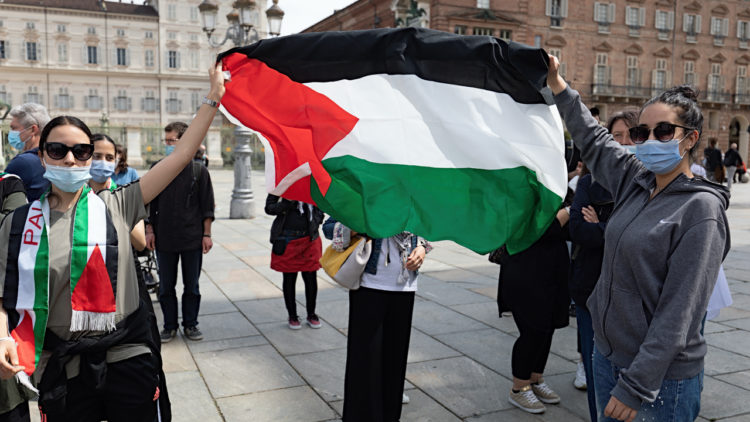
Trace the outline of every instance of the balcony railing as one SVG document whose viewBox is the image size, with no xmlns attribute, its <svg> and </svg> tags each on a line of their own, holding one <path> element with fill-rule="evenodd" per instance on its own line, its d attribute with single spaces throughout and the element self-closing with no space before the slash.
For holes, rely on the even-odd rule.
<svg viewBox="0 0 750 422">
<path fill-rule="evenodd" d="M 699 101 L 713 102 L 718 103 L 731 103 L 733 99 L 733 95 L 729 92 L 725 91 L 705 91 L 699 94 Z"/>
<path fill-rule="evenodd" d="M 655 90 L 659 92 L 664 90 L 656 90 L 655 88 L 649 87 L 630 85 L 626 85 L 624 86 L 596 83 L 591 85 L 591 91 L 592 95 L 605 95 L 614 97 L 633 98 L 650 98 L 655 95 Z"/>
</svg>

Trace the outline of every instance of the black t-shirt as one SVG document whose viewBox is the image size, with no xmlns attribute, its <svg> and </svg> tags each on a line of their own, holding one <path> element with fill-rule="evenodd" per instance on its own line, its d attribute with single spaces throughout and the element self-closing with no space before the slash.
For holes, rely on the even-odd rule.
<svg viewBox="0 0 750 422">
<path fill-rule="evenodd" d="M 191 161 L 165 189 L 150 203 L 150 221 L 153 226 L 156 240 L 156 249 L 161 251 L 174 252 L 200 249 L 202 245 L 203 229 L 203 221 L 207 218 L 214 219 L 214 194 L 209 172 L 203 165 Z M 194 182 L 194 172 L 199 175 L 197 182 Z"/>
</svg>

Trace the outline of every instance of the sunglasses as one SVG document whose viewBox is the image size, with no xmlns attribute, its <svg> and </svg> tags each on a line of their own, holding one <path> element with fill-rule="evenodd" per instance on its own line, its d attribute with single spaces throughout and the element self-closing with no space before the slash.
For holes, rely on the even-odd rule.
<svg viewBox="0 0 750 422">
<path fill-rule="evenodd" d="M 67 155 L 69 151 L 72 151 L 73 155 L 77 160 L 86 161 L 91 158 L 94 151 L 94 144 L 76 144 L 71 147 L 65 144 L 58 142 L 45 143 L 45 151 L 50 158 L 57 160 L 63 159 Z"/>
<path fill-rule="evenodd" d="M 634 143 L 639 144 L 643 143 L 649 139 L 649 135 L 653 130 L 654 137 L 661 142 L 667 142 L 673 139 L 674 134 L 677 127 L 690 131 L 695 130 L 696 129 L 665 122 L 660 122 L 652 129 L 651 129 L 644 125 L 635 127 L 629 129 L 630 138 Z"/>
</svg>

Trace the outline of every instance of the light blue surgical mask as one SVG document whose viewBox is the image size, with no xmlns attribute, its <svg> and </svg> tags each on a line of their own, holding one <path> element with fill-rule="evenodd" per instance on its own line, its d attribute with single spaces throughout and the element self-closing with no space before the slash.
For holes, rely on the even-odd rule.
<svg viewBox="0 0 750 422">
<path fill-rule="evenodd" d="M 112 177 L 115 171 L 115 163 L 104 160 L 93 160 L 91 165 L 90 172 L 93 180 L 98 183 L 103 183 L 107 181 L 111 177 Z"/>
<path fill-rule="evenodd" d="M 27 128 L 20 131 L 14 130 L 10 130 L 8 133 L 8 139 L 10 146 L 17 150 L 23 150 L 26 141 L 23 141 L 20 136 L 20 134 L 31 128 Z"/>
<path fill-rule="evenodd" d="M 175 145 L 166 145 L 165 150 L 166 155 L 170 155 L 174 150 L 175 149 Z"/>
<path fill-rule="evenodd" d="M 641 144 L 636 144 L 636 158 L 641 161 L 648 170 L 656 174 L 665 174 L 675 169 L 680 163 L 684 155 L 679 153 L 679 145 L 682 139 L 674 139 L 664 142 L 656 140 L 648 140 Z"/>
<path fill-rule="evenodd" d="M 63 191 L 68 192 L 75 192 L 83 186 L 91 177 L 90 170 L 91 166 L 77 167 L 67 167 L 50 165 L 45 162 L 45 172 L 43 177 L 48 180 L 54 185 Z"/>
<path fill-rule="evenodd" d="M 627 153 L 632 155 L 636 153 L 637 146 L 635 145 L 623 145 L 621 146 L 625 149 Z"/>
</svg>

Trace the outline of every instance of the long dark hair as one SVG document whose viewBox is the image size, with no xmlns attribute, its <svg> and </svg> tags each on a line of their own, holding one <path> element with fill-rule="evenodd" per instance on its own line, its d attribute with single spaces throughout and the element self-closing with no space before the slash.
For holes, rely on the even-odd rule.
<svg viewBox="0 0 750 422">
<path fill-rule="evenodd" d="M 83 131 L 87 136 L 91 144 L 93 144 L 92 138 L 92 134 L 88 126 L 83 121 L 76 117 L 72 116 L 62 115 L 63 116 L 58 116 L 49 121 L 42 131 L 40 138 L 39 147 L 40 152 L 44 151 L 44 147 L 47 141 L 48 136 L 53 129 L 59 126 L 71 125 L 76 127 Z"/>
<path fill-rule="evenodd" d="M 624 121 L 625 125 L 629 128 L 637 126 L 639 113 L 635 110 L 626 110 L 615 113 L 611 116 L 607 124 L 607 130 L 611 133 L 614 125 L 617 121 L 622 120 Z"/>
<path fill-rule="evenodd" d="M 116 154 L 120 157 L 116 166 L 116 172 L 117 174 L 121 173 L 126 172 L 128 167 L 127 158 L 127 148 L 120 144 L 115 144 Z"/>
<path fill-rule="evenodd" d="M 695 158 L 695 154 L 700 143 L 700 137 L 702 133 L 703 117 L 701 109 L 698 104 L 698 94 L 690 85 L 679 85 L 671 88 L 648 101 L 643 107 L 641 111 L 651 104 L 659 102 L 679 109 L 678 118 L 684 126 L 693 128 L 698 131 L 698 139 L 689 152 L 692 158 Z"/>
<path fill-rule="evenodd" d="M 92 134 L 90 138 L 92 143 L 94 143 L 100 141 L 106 141 L 112 144 L 115 148 L 116 150 L 117 145 L 113 139 L 107 135 L 102 133 L 95 133 L 97 134 Z"/>
</svg>

